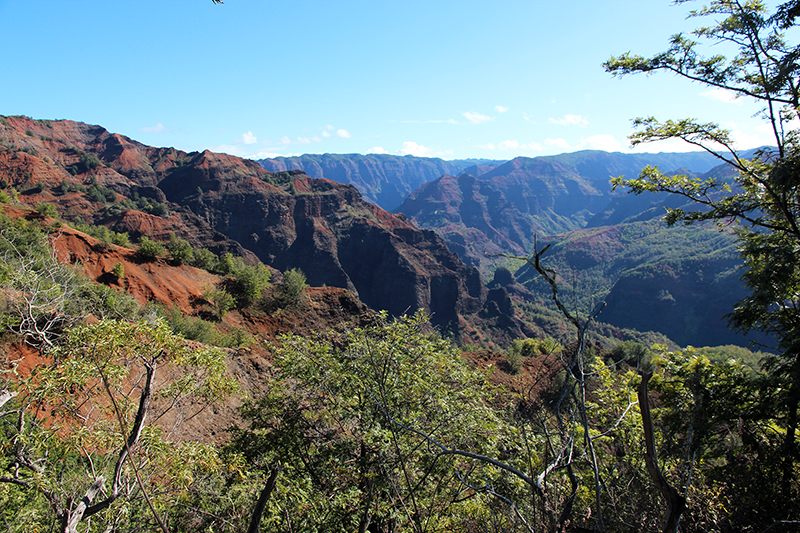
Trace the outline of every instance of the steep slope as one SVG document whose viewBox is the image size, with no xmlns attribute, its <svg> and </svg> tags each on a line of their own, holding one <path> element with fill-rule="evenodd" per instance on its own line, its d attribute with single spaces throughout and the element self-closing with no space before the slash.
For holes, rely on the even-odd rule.
<svg viewBox="0 0 800 533">
<path fill-rule="evenodd" d="M 574 286 L 577 292 L 574 302 L 584 313 L 603 300 L 607 303 L 597 320 L 616 327 L 663 333 L 678 344 L 700 346 L 724 344 L 746 345 L 750 340 L 729 330 L 724 316 L 731 311 L 735 302 L 746 294 L 746 289 L 739 279 L 741 262 L 737 253 L 735 237 L 730 230 L 723 230 L 712 224 L 668 228 L 660 219 L 579 230 L 550 237 L 539 243 L 540 247 L 552 245 L 542 258 L 543 264 L 559 273 L 563 290 L 568 291 Z M 546 295 L 550 291 L 531 266 L 525 265 L 516 272 L 516 280 L 535 294 Z"/>
<path fill-rule="evenodd" d="M 456 177 L 446 176 L 425 185 L 413 192 L 396 211 L 403 213 L 422 227 L 436 230 L 467 263 L 479 267 L 485 271 L 490 262 L 482 252 L 522 254 L 531 249 L 535 234 L 554 234 L 583 227 L 587 219 L 608 203 L 608 194 L 560 163 L 520 157 L 501 165 L 478 178 L 468 175 Z"/>
<path fill-rule="evenodd" d="M 485 273 L 489 265 L 482 252 L 522 254 L 531 249 L 534 235 L 553 235 L 577 229 L 620 223 L 624 221 L 645 220 L 663 215 L 663 206 L 678 207 L 682 202 L 675 197 L 645 195 L 634 197 L 620 192 L 612 193 L 609 179 L 614 176 L 635 176 L 647 165 L 656 165 L 666 173 L 725 173 L 725 169 L 713 155 L 699 152 L 647 154 L 627 154 L 596 151 L 582 151 L 573 153 L 533 158 L 520 157 L 489 169 L 473 166 L 458 177 L 446 176 L 428 183 L 413 192 L 395 211 L 404 213 L 420 226 L 437 231 L 468 264 L 477 266 Z"/>
<path fill-rule="evenodd" d="M 478 164 L 496 165 L 501 162 L 482 160 L 460 160 L 446 161 L 441 159 L 410 156 L 398 156 L 383 154 L 307 154 L 296 157 L 280 157 L 258 161 L 265 169 L 275 172 L 299 169 L 313 178 L 326 178 L 341 183 L 354 185 L 362 194 L 365 199 L 387 210 L 393 210 L 416 188 L 445 174 L 459 174 L 467 167 Z"/>
<path fill-rule="evenodd" d="M 404 217 L 391 214 L 363 200 L 355 187 L 323 179 L 311 179 L 300 171 L 272 174 L 253 161 L 207 151 L 189 154 L 173 149 L 148 147 L 95 126 L 66 121 L 38 121 L 23 117 L 4 117 L 0 122 L 0 185 L 23 191 L 20 200 L 29 205 L 48 202 L 69 220 L 79 218 L 162 241 L 172 232 L 197 246 L 256 258 L 279 270 L 301 268 L 312 285 L 327 285 L 353 290 L 367 305 L 396 315 L 422 308 L 432 313 L 434 323 L 457 334 L 468 326 L 465 315 L 494 326 L 501 322 L 512 335 L 521 334 L 521 324 L 494 304 L 479 318 L 485 306 L 503 299 L 501 294 L 489 294 L 476 269 L 466 266 L 433 231 L 419 230 Z"/>
</svg>

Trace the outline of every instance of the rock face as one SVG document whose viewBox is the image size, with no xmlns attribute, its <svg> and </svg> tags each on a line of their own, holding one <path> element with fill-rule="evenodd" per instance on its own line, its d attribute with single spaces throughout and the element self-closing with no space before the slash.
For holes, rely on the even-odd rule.
<svg viewBox="0 0 800 533">
<path fill-rule="evenodd" d="M 420 230 L 402 215 L 394 215 L 363 200 L 356 187 L 309 177 L 299 171 L 271 173 L 253 161 L 211 152 L 186 153 L 172 149 L 148 147 L 99 127 L 67 121 L 37 121 L 24 117 L 4 117 L 0 123 L 0 171 L 8 186 L 24 192 L 20 199 L 31 205 L 44 201 L 54 204 L 62 216 L 111 225 L 113 229 L 162 240 L 172 232 L 195 245 L 257 258 L 280 271 L 300 267 L 311 285 L 340 287 L 355 291 L 363 302 L 375 309 L 384 309 L 395 315 L 420 309 L 430 311 L 434 324 L 456 331 L 463 325 L 463 316 L 480 312 L 487 303 L 488 292 L 475 268 L 466 266 L 433 231 Z M 495 295 L 493 308 L 504 309 L 501 296 Z M 519 331 L 518 322 L 510 315 L 505 320 Z"/>
<path fill-rule="evenodd" d="M 517 158 L 494 169 L 478 178 L 465 174 L 457 177 L 444 176 L 415 190 L 396 211 L 404 213 L 421 227 L 435 229 L 445 238 L 449 246 L 469 264 L 483 268 L 489 263 L 483 252 L 524 255 L 533 248 L 534 236 L 555 234 L 583 227 L 586 219 L 606 205 L 609 195 L 562 164 L 541 159 Z"/>
<path fill-rule="evenodd" d="M 663 205 L 675 204 L 676 198 L 656 198 L 646 195 L 634 197 L 619 193 L 612 193 L 609 179 L 613 176 L 635 176 L 647 165 L 657 165 L 665 172 L 703 173 L 715 168 L 719 160 L 707 153 L 622 154 L 597 151 L 583 151 L 574 153 L 532 158 L 520 157 L 499 165 L 469 167 L 459 176 L 444 176 L 418 188 L 394 211 L 404 213 L 421 227 L 436 230 L 465 262 L 486 272 L 491 264 L 483 252 L 527 255 L 533 248 L 534 235 L 541 237 L 592 227 L 636 220 L 646 220 L 663 215 Z"/>
<path fill-rule="evenodd" d="M 393 210 L 416 188 L 445 174 L 460 174 L 466 168 L 481 163 L 490 169 L 501 162 L 478 160 L 462 160 L 446 161 L 441 159 L 380 154 L 361 155 L 357 154 L 308 154 L 297 157 L 280 157 L 258 161 L 265 169 L 275 172 L 299 169 L 314 178 L 326 178 L 341 183 L 354 185 L 362 194 L 366 200 L 388 210 Z"/>
</svg>

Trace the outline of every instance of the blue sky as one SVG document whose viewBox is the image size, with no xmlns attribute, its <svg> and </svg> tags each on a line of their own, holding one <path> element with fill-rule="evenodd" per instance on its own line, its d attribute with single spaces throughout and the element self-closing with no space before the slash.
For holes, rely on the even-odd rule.
<svg viewBox="0 0 800 533">
<path fill-rule="evenodd" d="M 627 152 L 632 117 L 653 115 L 661 119 L 690 117 L 731 127 L 741 149 L 766 144 L 770 139 L 752 104 L 666 74 L 616 79 L 602 71 L 602 61 L 627 51 L 648 55 L 664 50 L 670 34 L 693 29 L 699 21 L 684 18 L 692 5 L 673 6 L 668 0 L 547 2 L 448 0 L 405 1 L 229 0 L 219 6 L 208 0 L 0 0 L 0 46 L 3 52 L 3 78 L 0 87 L 0 114 L 89 122 L 153 146 L 171 146 L 188 151 L 208 149 L 254 158 L 311 153 L 382 153 L 436 157 L 510 159 L 519 155 L 537 156 L 591 148 Z M 672 143 L 644 147 L 648 151 L 685 151 L 689 146 Z"/>
</svg>

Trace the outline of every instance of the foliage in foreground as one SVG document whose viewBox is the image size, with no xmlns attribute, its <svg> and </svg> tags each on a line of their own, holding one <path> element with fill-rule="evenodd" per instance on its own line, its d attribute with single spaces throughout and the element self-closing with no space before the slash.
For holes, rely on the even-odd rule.
<svg viewBox="0 0 800 533">
<path fill-rule="evenodd" d="M 30 376 L 5 379 L 5 400 L 0 407 L 0 464 L 2 468 L 0 496 L 7 521 L 28 527 L 38 523 L 47 528 L 57 524 L 60 531 L 74 532 L 82 521 L 89 521 L 95 528 L 118 527 L 131 530 L 151 530 L 173 525 L 172 509 L 182 501 L 196 483 L 218 474 L 224 463 L 219 450 L 212 445 L 180 441 L 180 424 L 235 390 L 234 382 L 224 376 L 225 368 L 221 352 L 207 349 L 189 350 L 164 322 L 127 322 L 106 319 L 91 325 L 71 327 L 62 343 L 50 352 L 55 364 L 38 367 Z"/>
<path fill-rule="evenodd" d="M 780 464 L 781 501 L 795 502 L 800 498 L 795 479 L 800 456 L 800 239 L 800 131 L 795 128 L 800 112 L 800 87 L 798 81 L 800 46 L 786 40 L 796 29 L 800 8 L 798 0 L 787 1 L 770 14 L 765 3 L 715 0 L 690 13 L 692 17 L 711 17 L 713 24 L 696 29 L 691 36 L 680 34 L 673 36 L 669 50 L 649 58 L 627 53 L 609 60 L 604 68 L 616 75 L 665 71 L 716 89 L 722 89 L 763 106 L 760 114 L 776 145 L 761 150 L 753 160 L 746 160 L 736 148 L 732 133 L 716 124 L 687 119 L 660 121 L 653 117 L 637 118 L 633 124 L 640 129 L 630 137 L 633 144 L 678 138 L 713 154 L 737 172 L 732 184 L 713 178 L 702 180 L 683 175 L 667 175 L 653 167 L 646 167 L 637 179 L 615 178 L 612 183 L 638 194 L 645 192 L 668 193 L 688 201 L 691 208 L 669 209 L 665 219 L 669 224 L 708 221 L 734 226 L 745 271 L 742 277 L 750 293 L 738 302 L 729 316 L 731 327 L 744 332 L 757 331 L 769 335 L 774 355 L 767 357 L 758 408 L 774 426 L 774 430 L 761 429 L 757 438 L 767 440 L 782 439 L 782 448 L 775 458 Z M 730 45 L 737 55 L 729 58 L 722 55 L 702 56 L 701 43 Z"/>
</svg>

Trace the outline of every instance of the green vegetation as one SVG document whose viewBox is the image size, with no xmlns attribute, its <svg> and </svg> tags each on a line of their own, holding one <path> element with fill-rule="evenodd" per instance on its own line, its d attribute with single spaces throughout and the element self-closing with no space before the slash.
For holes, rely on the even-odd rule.
<svg viewBox="0 0 800 533">
<path fill-rule="evenodd" d="M 182 239 L 177 238 L 174 233 L 170 233 L 169 240 L 167 248 L 173 261 L 178 264 L 191 264 L 194 256 L 194 250 L 188 242 Z"/>
<path fill-rule="evenodd" d="M 800 210 L 800 132 L 792 129 L 800 111 L 800 93 L 797 88 L 798 46 L 787 44 L 784 32 L 795 27 L 800 5 L 796 0 L 784 3 L 771 15 L 763 3 L 716 0 L 692 14 L 697 17 L 712 17 L 713 25 L 695 30 L 694 39 L 686 35 L 674 35 L 669 50 L 649 58 L 627 53 L 606 62 L 607 71 L 619 76 L 663 70 L 714 88 L 721 88 L 764 105 L 761 113 L 776 145 L 760 151 L 753 160 L 746 160 L 736 151 L 730 132 L 716 124 L 703 124 L 690 119 L 660 121 L 653 117 L 638 118 L 633 122 L 640 130 L 631 137 L 633 145 L 665 139 L 680 139 L 709 151 L 737 171 L 732 185 L 715 178 L 704 180 L 682 175 L 667 176 L 655 167 L 646 167 L 638 178 L 611 180 L 615 187 L 623 186 L 635 193 L 666 192 L 691 202 L 689 207 L 669 209 L 665 220 L 670 224 L 710 221 L 734 226 L 745 269 L 743 279 L 750 293 L 737 304 L 730 316 L 731 326 L 740 331 L 759 331 L 772 337 L 775 354 L 765 357 L 763 367 L 767 372 L 757 378 L 763 394 L 731 388 L 724 397 L 727 402 L 737 397 L 741 410 L 762 413 L 753 417 L 764 426 L 754 425 L 748 429 L 769 451 L 757 458 L 762 472 L 772 472 L 775 481 L 764 487 L 761 475 L 739 480 L 750 492 L 759 491 L 764 498 L 764 505 L 772 507 L 771 519 L 777 519 L 797 513 L 788 502 L 796 502 L 800 497 L 798 483 L 800 404 Z M 736 56 L 702 56 L 701 48 L 705 43 L 733 45 Z M 714 405 L 709 414 L 718 414 L 725 407 Z M 744 381 L 743 388 L 752 387 L 752 382 Z"/>
<path fill-rule="evenodd" d="M 143 236 L 140 240 L 138 246 L 138 253 L 148 260 L 154 260 L 165 254 L 166 248 L 161 244 L 152 240 L 146 236 Z"/>
<path fill-rule="evenodd" d="M 3 288 L 0 292 L 0 330 L 12 332 L 23 337 L 36 346 L 53 347 L 64 332 L 90 314 L 103 318 L 127 318 L 135 316 L 138 306 L 132 297 L 101 285 L 90 282 L 69 266 L 62 264 L 56 256 L 42 230 L 22 219 L 13 220 L 0 212 L 0 278 Z"/>
<path fill-rule="evenodd" d="M 483 402 L 490 391 L 482 376 L 471 371 L 447 342 L 420 334 L 426 317 L 420 315 L 346 333 L 342 348 L 293 336 L 283 338 L 275 348 L 279 376 L 267 395 L 248 402 L 242 411 L 251 426 L 234 432 L 234 445 L 254 467 L 282 462 L 282 490 L 269 501 L 264 523 L 269 531 L 314 531 L 383 529 L 421 531 L 481 530 L 491 522 L 493 503 L 491 496 L 468 488 L 458 477 L 477 486 L 501 481 L 498 472 L 478 465 L 470 467 L 468 458 L 439 453 L 434 444 L 426 443 L 425 434 L 451 449 L 493 451 L 504 445 L 500 419 Z"/>
<path fill-rule="evenodd" d="M 112 267 L 112 271 L 111 272 L 116 278 L 120 280 L 124 278 L 125 274 L 125 271 L 124 264 L 120 262 L 118 262 Z"/>
<path fill-rule="evenodd" d="M 525 358 L 541 355 L 549 355 L 561 351 L 564 347 L 553 338 L 548 337 L 546 338 L 535 338 L 517 339 L 513 340 L 506 352 L 506 361 L 512 374 L 517 374 L 521 369 L 524 363 Z"/>
<path fill-rule="evenodd" d="M 74 147 L 66 147 L 59 150 L 68 155 L 77 156 L 77 161 L 67 166 L 66 169 L 70 174 L 74 175 L 86 173 L 96 168 L 102 164 L 97 157 Z"/>
<path fill-rule="evenodd" d="M 12 188 L 3 188 L 3 190 L 0 190 L 0 203 L 7 204 L 14 203 L 19 201 L 19 192 Z"/>
<path fill-rule="evenodd" d="M 204 293 L 203 297 L 211 304 L 212 311 L 218 320 L 221 320 L 227 313 L 229 311 L 235 308 L 235 298 L 224 289 L 213 289 Z"/>
<path fill-rule="evenodd" d="M 92 225 L 84 223 L 80 221 L 75 221 L 77 222 L 68 224 L 75 229 L 91 236 L 99 240 L 105 244 L 112 244 L 124 247 L 130 247 L 130 240 L 127 232 L 115 232 L 111 230 L 106 226 L 100 225 Z"/>
<path fill-rule="evenodd" d="M 7 524 L 14 524 L 12 531 L 60 526 L 62 531 L 77 532 L 81 522 L 100 528 L 129 524 L 140 530 L 164 529 L 164 516 L 171 515 L 194 485 L 193 480 L 215 475 L 223 465 L 220 452 L 212 446 L 177 440 L 174 427 L 168 432 L 151 422 L 167 416 L 182 420 L 200 408 L 214 404 L 235 390 L 235 384 L 223 375 L 225 368 L 220 352 L 212 350 L 188 350 L 163 322 L 150 323 L 103 320 L 92 325 L 74 327 L 52 354 L 58 364 L 43 366 L 33 376 L 8 382 L 2 403 L 11 402 L 0 415 L 3 442 L 16 444 L 0 448 L 0 465 L 2 469 L 0 500 Z M 172 367 L 179 378 L 159 379 L 161 367 Z"/>
<path fill-rule="evenodd" d="M 245 263 L 242 259 L 236 258 L 231 260 L 230 266 L 226 260 L 220 259 L 220 264 L 223 268 L 228 269 L 228 274 L 232 278 L 230 286 L 231 292 L 236 299 L 239 307 L 248 307 L 260 299 L 262 295 L 262 291 L 268 287 L 271 277 L 271 271 L 262 263 L 258 263 L 254 265 Z M 225 257 L 231 257 L 229 253 Z"/>
<path fill-rule="evenodd" d="M 187 339 L 218 347 L 227 348 L 246 346 L 253 342 L 253 338 L 244 330 L 236 328 L 226 332 L 213 323 L 198 317 L 184 316 L 177 307 L 173 306 L 165 310 L 163 314 L 165 319 L 174 333 Z"/>
<path fill-rule="evenodd" d="M 59 216 L 58 212 L 56 208 L 52 203 L 44 202 L 37 202 L 33 209 L 45 216 L 53 218 L 58 218 Z"/>
<path fill-rule="evenodd" d="M 298 269 L 292 269 L 283 273 L 282 280 L 273 289 L 269 299 L 269 308 L 284 308 L 294 304 L 297 302 L 302 292 L 307 286 L 305 275 Z"/>
</svg>

